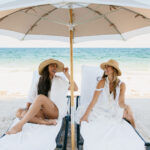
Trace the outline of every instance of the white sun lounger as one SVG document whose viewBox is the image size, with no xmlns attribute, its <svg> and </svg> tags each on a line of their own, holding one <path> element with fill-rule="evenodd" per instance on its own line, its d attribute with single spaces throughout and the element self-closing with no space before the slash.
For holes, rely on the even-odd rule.
<svg viewBox="0 0 150 150">
<path fill-rule="evenodd" d="M 98 138 L 98 128 L 100 124 L 98 125 L 97 125 L 92 122 L 93 123 L 82 122 L 80 126 L 79 121 L 81 117 L 82 117 L 93 96 L 94 91 L 98 82 L 101 78 L 103 74 L 103 71 L 98 67 L 86 66 L 82 66 L 81 91 L 81 96 L 79 97 L 77 97 L 77 110 L 76 114 L 77 130 L 77 145 L 78 149 L 82 148 L 82 145 L 84 148 L 84 150 L 99 150 L 99 148 L 94 145 L 95 147 L 90 148 L 92 141 L 95 143 L 93 138 L 91 138 L 93 133 L 95 133 L 95 138 Z M 145 142 L 143 138 L 140 135 L 135 129 L 134 130 L 130 124 L 129 125 L 128 123 L 127 128 L 130 128 L 131 134 L 133 134 L 136 138 L 138 133 L 139 141 L 139 142 L 144 144 L 145 143 L 146 149 L 146 150 L 150 150 L 150 144 Z M 85 141 L 86 141 L 86 145 L 83 145 Z M 125 120 L 124 123 L 127 123 Z M 80 128 L 81 125 L 81 129 Z M 96 128 L 97 126 L 97 130 Z M 81 130 L 81 134 L 80 131 Z M 128 129 L 127 131 L 129 131 Z M 133 131 L 135 130 L 135 132 Z M 100 140 L 99 142 L 101 142 Z M 90 142 L 87 142 L 88 141 Z"/>
<path fill-rule="evenodd" d="M 27 123 L 24 125 L 22 131 L 16 134 L 8 135 L 6 135 L 0 139 L 0 149 L 3 150 L 54 150 L 56 147 L 56 137 L 60 130 L 62 122 L 62 120 L 58 120 L 56 126 L 38 125 L 37 124 Z M 13 124 L 12 126 L 18 122 L 19 120 L 20 119 L 15 119 Z"/>
<path fill-rule="evenodd" d="M 63 150 L 67 149 L 66 148 L 67 142 L 68 126 L 69 120 L 69 115 L 66 114 L 66 115 L 63 120 L 63 118 L 59 118 L 57 121 L 57 125 L 41 125 L 30 123 L 26 123 L 23 127 L 22 131 L 16 134 L 8 135 L 4 134 L 0 139 L 0 150 L 53 150 L 57 147 L 58 148 L 63 148 Z M 65 132 L 63 145 L 58 142 L 60 142 L 60 138 L 62 135 L 62 125 L 65 124 Z M 20 119 L 16 118 L 10 128 L 14 126 L 19 120 Z M 35 71 L 33 75 L 36 79 L 38 77 L 36 72 Z M 62 122 L 65 121 L 65 123 Z"/>
</svg>

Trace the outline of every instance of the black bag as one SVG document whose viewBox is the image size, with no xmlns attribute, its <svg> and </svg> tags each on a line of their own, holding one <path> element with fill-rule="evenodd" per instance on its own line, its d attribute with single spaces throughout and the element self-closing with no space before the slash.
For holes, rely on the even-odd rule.
<svg viewBox="0 0 150 150">
<path fill-rule="evenodd" d="M 145 143 L 146 150 L 150 150 L 150 143 Z"/>
</svg>

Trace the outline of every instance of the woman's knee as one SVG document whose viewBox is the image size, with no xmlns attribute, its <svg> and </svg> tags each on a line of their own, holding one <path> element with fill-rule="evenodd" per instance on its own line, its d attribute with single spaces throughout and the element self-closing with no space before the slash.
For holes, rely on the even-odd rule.
<svg viewBox="0 0 150 150">
<path fill-rule="evenodd" d="M 16 117 L 21 118 L 21 115 L 23 111 L 23 109 L 18 109 L 16 112 Z"/>
<path fill-rule="evenodd" d="M 24 109 L 18 109 L 16 113 L 16 117 L 18 118 L 22 118 L 26 113 L 27 111 Z"/>
</svg>

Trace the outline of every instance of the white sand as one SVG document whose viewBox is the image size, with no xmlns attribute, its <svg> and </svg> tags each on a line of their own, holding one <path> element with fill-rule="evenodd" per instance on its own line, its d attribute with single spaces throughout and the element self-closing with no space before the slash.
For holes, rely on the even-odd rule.
<svg viewBox="0 0 150 150">
<path fill-rule="evenodd" d="M 131 106 L 134 116 L 136 124 L 136 127 L 139 133 L 143 136 L 145 140 L 150 142 L 150 99 L 127 99 L 126 102 L 128 104 Z"/>
<path fill-rule="evenodd" d="M 129 99 L 125 102 L 130 105 L 133 111 L 135 117 L 135 121 L 136 121 L 138 131 L 142 134 L 145 140 L 150 142 L 150 99 Z M 25 97 L 1 97 L 0 100 L 0 136 L 8 129 L 12 122 L 15 117 L 15 113 L 18 108 L 26 106 L 25 105 L 26 101 Z"/>
<path fill-rule="evenodd" d="M 0 100 L 0 136 L 4 134 L 8 129 L 12 122 L 15 117 L 15 113 L 17 109 L 21 107 L 25 107 L 25 98 L 23 97 L 18 98 L 14 97 L 1 97 Z"/>
<path fill-rule="evenodd" d="M 18 97 L 19 96 L 23 96 L 27 95 L 29 88 L 31 83 L 33 71 L 21 71 L 15 72 L 15 70 L 10 71 L 0 70 L 0 96 L 14 96 Z M 125 72 L 122 77 L 121 75 L 121 80 L 126 83 L 126 97 L 129 98 L 149 98 L 150 100 L 150 71 L 146 71 L 148 72 L 142 72 L 137 74 L 136 72 L 129 72 L 131 73 Z M 74 78 L 80 90 L 81 80 L 81 66 L 78 67 L 80 68 L 74 70 Z"/>
</svg>

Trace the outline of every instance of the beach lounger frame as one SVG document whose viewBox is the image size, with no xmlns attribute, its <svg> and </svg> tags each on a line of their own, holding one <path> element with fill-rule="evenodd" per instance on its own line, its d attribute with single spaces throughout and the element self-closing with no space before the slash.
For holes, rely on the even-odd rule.
<svg viewBox="0 0 150 150">
<path fill-rule="evenodd" d="M 76 124 L 76 134 L 77 146 L 78 150 L 83 149 L 84 140 L 81 135 L 80 132 L 80 124 Z M 150 143 L 145 141 L 144 139 L 140 134 L 135 128 L 133 128 L 137 134 L 145 144 L 145 148 L 146 150 L 150 150 Z M 77 96 L 76 99 L 76 109 L 77 109 L 79 104 L 80 96 Z M 130 124 L 131 126 L 131 124 L 128 120 L 124 119 Z"/>
</svg>

